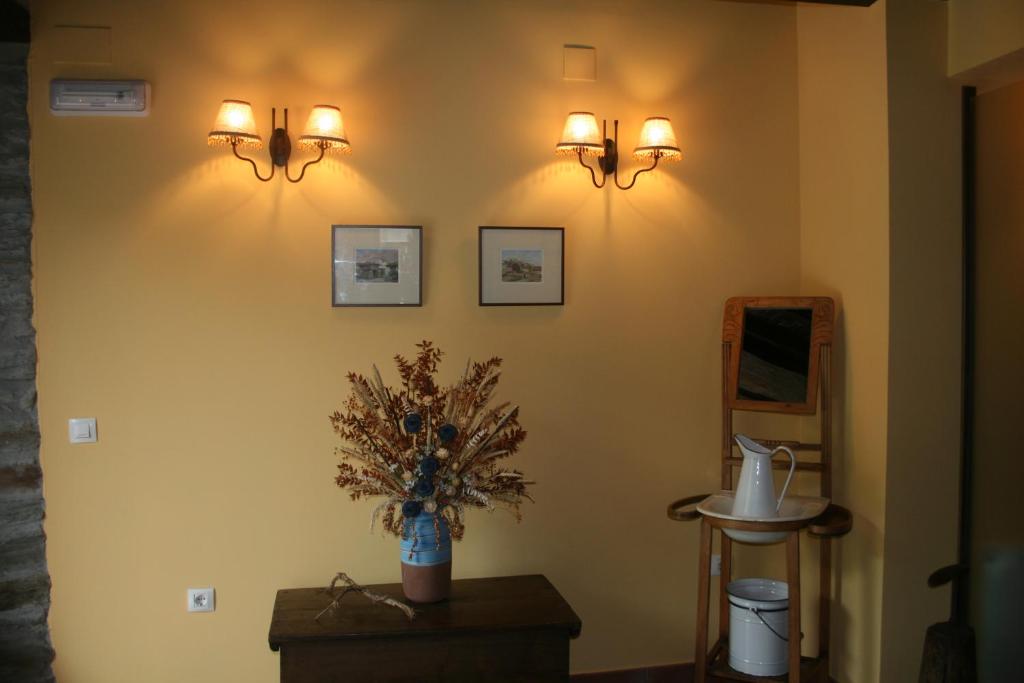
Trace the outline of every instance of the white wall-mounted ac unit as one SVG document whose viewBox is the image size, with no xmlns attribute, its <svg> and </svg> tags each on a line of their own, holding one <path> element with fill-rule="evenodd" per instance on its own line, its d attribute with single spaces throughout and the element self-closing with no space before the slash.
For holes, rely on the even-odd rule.
<svg viewBox="0 0 1024 683">
<path fill-rule="evenodd" d="M 145 116 L 149 113 L 151 93 L 149 83 L 140 80 L 70 80 L 54 79 L 50 85 L 50 105 L 51 113 L 58 116 Z"/>
</svg>

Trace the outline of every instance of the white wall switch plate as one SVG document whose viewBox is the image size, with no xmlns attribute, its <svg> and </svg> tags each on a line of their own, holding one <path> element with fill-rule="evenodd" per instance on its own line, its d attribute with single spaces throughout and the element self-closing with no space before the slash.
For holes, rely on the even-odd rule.
<svg viewBox="0 0 1024 683">
<path fill-rule="evenodd" d="M 711 558 L 711 576 L 721 576 L 722 570 L 722 559 L 720 554 L 714 554 Z"/>
<path fill-rule="evenodd" d="M 96 418 L 74 418 L 69 420 L 68 426 L 70 443 L 94 443 L 97 441 Z"/>
<path fill-rule="evenodd" d="M 187 589 L 188 598 L 187 611 L 192 612 L 213 612 L 215 609 L 215 594 L 213 587 L 205 588 Z"/>
</svg>

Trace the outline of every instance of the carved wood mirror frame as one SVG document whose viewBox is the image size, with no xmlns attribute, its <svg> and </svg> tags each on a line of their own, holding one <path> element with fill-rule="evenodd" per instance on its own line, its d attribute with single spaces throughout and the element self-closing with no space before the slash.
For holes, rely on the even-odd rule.
<svg viewBox="0 0 1024 683">
<path fill-rule="evenodd" d="M 822 347 L 832 345 L 834 329 L 834 301 L 828 297 L 733 297 L 726 301 L 723 324 L 722 343 L 728 345 L 727 400 L 730 408 L 736 410 L 760 411 L 811 415 L 816 413 L 821 353 Z M 806 399 L 802 402 L 762 401 L 739 398 L 739 377 L 745 314 L 747 309 L 810 309 L 812 313 L 808 365 Z"/>
</svg>

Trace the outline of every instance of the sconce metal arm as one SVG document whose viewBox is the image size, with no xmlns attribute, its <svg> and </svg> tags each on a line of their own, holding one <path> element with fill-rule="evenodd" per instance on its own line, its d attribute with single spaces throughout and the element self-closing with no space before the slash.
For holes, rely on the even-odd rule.
<svg viewBox="0 0 1024 683">
<path fill-rule="evenodd" d="M 319 154 L 316 159 L 307 162 L 301 167 L 300 172 L 297 178 L 292 178 L 290 175 L 287 164 L 285 164 L 285 175 L 288 181 L 293 183 L 297 183 L 302 180 L 308 167 L 321 161 L 324 157 L 326 146 L 322 143 L 318 144 L 319 150 Z"/>
<path fill-rule="evenodd" d="M 601 189 L 605 184 L 607 179 L 607 175 L 603 175 L 600 184 L 596 179 L 596 174 L 594 168 L 583 162 L 583 154 L 581 150 L 577 150 L 578 159 L 580 164 L 590 172 L 594 186 Z"/>
<path fill-rule="evenodd" d="M 249 162 L 252 166 L 254 173 L 259 180 L 263 182 L 268 182 L 273 178 L 275 171 L 275 166 L 272 164 L 270 176 L 263 177 L 259 174 L 257 165 L 253 159 L 239 155 L 237 148 L 237 143 L 233 141 L 231 144 L 232 150 L 235 156 L 239 159 Z"/>
<path fill-rule="evenodd" d="M 656 151 L 654 154 L 654 163 L 650 166 L 646 168 L 643 168 L 635 172 L 629 184 L 624 186 L 619 183 L 617 176 L 617 169 L 614 175 L 614 182 L 617 187 L 622 190 L 627 190 L 633 187 L 639 175 L 652 171 L 656 168 L 661 157 L 660 151 Z"/>
</svg>

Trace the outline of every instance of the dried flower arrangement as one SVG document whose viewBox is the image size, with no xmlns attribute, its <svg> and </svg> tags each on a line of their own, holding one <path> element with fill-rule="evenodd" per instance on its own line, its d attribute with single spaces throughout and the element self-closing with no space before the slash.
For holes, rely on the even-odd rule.
<svg viewBox="0 0 1024 683">
<path fill-rule="evenodd" d="M 518 422 L 518 407 L 505 402 L 489 409 L 488 405 L 499 379 L 502 359 L 494 357 L 482 363 L 468 362 L 461 381 L 450 387 L 440 388 L 433 380 L 443 353 L 429 341 L 420 342 L 415 360 L 410 362 L 400 355 L 394 357 L 403 387 L 398 393 L 384 384 L 376 365 L 371 379 L 352 372 L 347 376 L 353 390 L 342 412 L 335 412 L 329 419 L 344 444 L 336 449 L 343 460 L 335 483 L 348 490 L 353 501 L 367 495 L 385 497 L 371 512 L 371 532 L 381 515 L 384 530 L 401 537 L 407 522 L 425 513 L 435 515 L 435 530 L 441 517 L 447 524 L 453 539 L 463 538 L 465 509 L 475 507 L 493 510 L 500 505 L 511 510 L 518 520 L 523 499 L 531 500 L 523 473 L 499 465 L 500 461 L 516 453 L 527 435 Z"/>
</svg>

